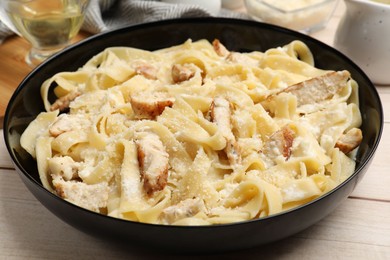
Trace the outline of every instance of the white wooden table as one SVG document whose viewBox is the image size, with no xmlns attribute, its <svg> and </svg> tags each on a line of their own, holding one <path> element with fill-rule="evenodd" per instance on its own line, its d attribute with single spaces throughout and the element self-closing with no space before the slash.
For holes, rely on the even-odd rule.
<svg viewBox="0 0 390 260">
<path fill-rule="evenodd" d="M 284 240 L 268 245 L 252 249 L 211 256 L 202 256 L 203 258 L 224 259 L 327 259 L 390 259 L 390 112 L 390 86 L 377 87 L 381 97 L 385 113 L 385 121 L 384 132 L 374 160 L 365 176 L 358 186 L 348 199 L 330 215 L 320 222 L 304 231 Z M 163 258 L 176 259 L 181 259 L 185 257 L 178 255 L 160 255 L 151 251 L 130 247 L 126 249 L 107 243 L 103 240 L 89 236 L 71 227 L 57 218 L 39 203 L 27 189 L 15 171 L 5 147 L 3 138 L 0 138 L 0 259 L 159 259 Z M 332 45 L 335 30 L 345 7 L 341 4 L 326 28 L 312 35 L 312 36 Z M 198 258 L 195 256 L 185 256 L 186 259 Z"/>
</svg>

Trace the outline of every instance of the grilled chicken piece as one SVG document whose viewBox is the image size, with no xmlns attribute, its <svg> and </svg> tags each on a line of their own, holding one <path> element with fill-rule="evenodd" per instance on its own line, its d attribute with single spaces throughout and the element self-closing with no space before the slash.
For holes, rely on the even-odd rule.
<svg viewBox="0 0 390 260">
<path fill-rule="evenodd" d="M 362 141 L 363 138 L 361 130 L 357 128 L 353 128 L 339 138 L 336 143 L 335 146 L 337 148 L 345 154 L 347 154 L 359 146 Z"/>
<path fill-rule="evenodd" d="M 152 133 L 148 133 L 144 132 L 141 136 L 136 142 L 141 175 L 143 181 L 143 185 L 144 189 L 148 195 L 152 195 L 154 192 L 163 190 L 167 183 L 168 177 L 169 158 L 169 154 L 166 152 L 165 148 L 158 135 Z"/>
<path fill-rule="evenodd" d="M 178 204 L 165 208 L 162 212 L 161 218 L 168 224 L 171 224 L 181 219 L 191 217 L 195 215 L 205 208 L 204 204 L 202 200 L 198 198 L 193 198 L 195 199 L 187 199 L 179 202 Z"/>
<path fill-rule="evenodd" d="M 48 163 L 49 170 L 52 177 L 54 179 L 58 177 L 62 177 L 65 181 L 68 181 L 74 179 L 78 177 L 79 163 L 74 161 L 71 157 L 67 156 L 57 156 L 59 157 L 54 157 L 49 160 Z"/>
<path fill-rule="evenodd" d="M 60 197 L 69 201 L 79 206 L 96 212 L 100 212 L 100 209 L 107 207 L 107 205 L 109 190 L 108 184 L 105 182 L 100 183 L 91 185 L 80 182 L 72 181 L 66 181 L 61 178 L 54 178 L 53 183 L 56 194 Z"/>
<path fill-rule="evenodd" d="M 195 75 L 195 70 L 193 67 L 194 65 L 191 66 L 191 64 L 182 64 L 184 65 L 178 64 L 174 64 L 172 67 L 171 76 L 172 74 L 172 79 L 174 83 L 178 83 L 189 80 L 190 79 Z"/>
<path fill-rule="evenodd" d="M 297 97 L 298 106 L 308 104 L 312 104 L 332 98 L 336 94 L 345 86 L 350 77 L 350 72 L 343 70 L 345 71 L 332 72 L 292 85 L 288 87 L 279 93 L 283 92 L 287 92 L 291 93 Z"/>
<path fill-rule="evenodd" d="M 160 92 L 155 92 L 153 93 L 139 93 L 132 95 L 130 101 L 135 114 L 137 118 L 142 119 L 153 119 L 159 115 L 164 111 L 165 107 L 172 107 L 174 101 L 174 97 L 169 97 L 166 93 Z"/>
<path fill-rule="evenodd" d="M 236 165 L 241 164 L 242 160 L 242 156 L 241 155 L 242 153 L 241 148 L 237 142 L 235 141 L 237 140 L 227 140 L 227 142 L 225 150 L 226 153 L 229 161 L 231 165 Z"/>
<path fill-rule="evenodd" d="M 215 39 L 212 43 L 214 49 L 218 56 L 224 57 L 228 56 L 230 52 L 227 49 L 218 39 Z"/>
<path fill-rule="evenodd" d="M 51 111 L 53 111 L 59 109 L 61 112 L 66 110 L 69 108 L 70 102 L 74 100 L 77 97 L 81 95 L 81 92 L 77 91 L 72 91 L 67 94 L 59 98 L 51 105 L 50 110 Z"/>
<path fill-rule="evenodd" d="M 216 123 L 218 127 L 218 128 L 226 139 L 231 140 L 235 138 L 232 132 L 231 127 L 231 106 L 229 101 L 224 98 L 220 97 L 215 97 L 211 104 L 210 110 L 210 114 L 212 121 Z"/>
<path fill-rule="evenodd" d="M 62 134 L 63 133 L 71 131 L 81 127 L 87 123 L 83 118 L 78 116 L 79 115 L 60 114 L 55 122 L 53 122 L 49 129 L 49 132 L 51 136 L 56 137 Z"/>
<path fill-rule="evenodd" d="M 135 73 L 139 75 L 141 75 L 148 79 L 154 80 L 157 79 L 157 69 L 153 66 L 149 64 L 143 63 L 141 63 L 135 67 Z"/>
<path fill-rule="evenodd" d="M 290 158 L 291 154 L 291 150 L 295 136 L 295 132 L 288 126 L 284 126 L 284 127 L 277 131 L 273 133 L 270 137 L 264 144 L 263 152 L 268 158 L 273 159 L 274 159 L 280 155 L 284 157 L 286 161 Z"/>
<path fill-rule="evenodd" d="M 234 136 L 232 131 L 231 120 L 231 105 L 229 101 L 224 98 L 220 97 L 215 97 L 211 105 L 210 109 L 211 113 L 210 114 L 212 121 L 216 123 L 219 130 L 227 141 L 227 144 L 225 148 L 225 151 L 231 165 L 236 165 L 241 163 L 241 150 Z"/>
</svg>

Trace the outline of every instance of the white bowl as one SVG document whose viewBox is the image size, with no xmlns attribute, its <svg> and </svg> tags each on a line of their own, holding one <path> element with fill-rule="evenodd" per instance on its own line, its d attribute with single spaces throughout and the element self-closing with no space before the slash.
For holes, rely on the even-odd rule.
<svg viewBox="0 0 390 260">
<path fill-rule="evenodd" d="M 309 33 L 323 28 L 327 23 L 334 11 L 337 4 L 338 0 L 281 0 L 245 0 L 245 4 L 249 15 L 254 19 L 260 21 L 277 25 L 291 29 Z"/>
</svg>

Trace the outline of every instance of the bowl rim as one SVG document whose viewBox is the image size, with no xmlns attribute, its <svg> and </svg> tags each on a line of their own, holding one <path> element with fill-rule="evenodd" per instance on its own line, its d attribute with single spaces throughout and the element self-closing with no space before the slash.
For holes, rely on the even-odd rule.
<svg viewBox="0 0 390 260">
<path fill-rule="evenodd" d="M 232 18 L 208 17 L 198 17 L 194 18 L 178 18 L 128 25 L 91 36 L 76 43 L 66 48 L 49 58 L 34 69 L 22 80 L 12 95 L 6 109 L 3 126 L 3 135 L 6 147 L 18 174 L 22 174 L 39 189 L 42 190 L 54 199 L 59 201 L 86 213 L 94 214 L 99 217 L 108 219 L 112 221 L 116 221 L 138 225 L 150 226 L 154 226 L 162 228 L 197 229 L 213 229 L 239 225 L 249 224 L 253 222 L 265 222 L 271 219 L 286 215 L 310 206 L 315 203 L 326 198 L 342 188 L 364 169 L 371 162 L 379 144 L 382 135 L 384 124 L 384 117 L 383 108 L 379 94 L 373 83 L 362 69 L 348 57 L 333 47 L 323 42 L 303 33 L 279 26 L 257 21 Z M 11 148 L 8 133 L 9 123 L 12 104 L 18 95 L 25 87 L 25 83 L 37 74 L 42 67 L 50 65 L 51 61 L 68 53 L 79 47 L 113 34 L 119 34 L 124 31 L 131 30 L 138 30 L 144 27 L 154 27 L 164 25 L 174 24 L 183 22 L 204 24 L 211 23 L 238 24 L 246 26 L 263 27 L 270 30 L 275 30 L 281 33 L 295 36 L 301 40 L 306 40 L 311 42 L 321 48 L 325 48 L 329 51 L 333 52 L 345 60 L 369 83 L 366 87 L 370 88 L 378 104 L 379 127 L 377 137 L 367 156 L 366 160 L 361 162 L 361 164 L 348 178 L 331 190 L 324 194 L 304 204 L 265 217 L 236 222 L 211 225 L 196 225 L 192 226 L 170 225 L 147 223 L 140 222 L 117 218 L 91 211 L 67 201 L 59 197 L 43 187 L 41 183 L 37 181 L 27 172 L 14 155 Z"/>
</svg>

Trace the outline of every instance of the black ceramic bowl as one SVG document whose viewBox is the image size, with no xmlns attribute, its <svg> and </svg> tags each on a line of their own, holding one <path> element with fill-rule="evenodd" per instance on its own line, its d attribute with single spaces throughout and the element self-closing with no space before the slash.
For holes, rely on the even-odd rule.
<svg viewBox="0 0 390 260">
<path fill-rule="evenodd" d="M 305 35 L 281 28 L 256 22 L 230 19 L 208 18 L 171 20 L 133 26 L 105 33 L 91 38 L 63 51 L 40 66 L 27 76 L 14 93 L 7 108 L 4 124 L 4 137 L 9 153 L 22 180 L 39 201 L 58 217 L 76 228 L 93 235 L 113 241 L 124 241 L 128 244 L 136 244 L 176 251 L 199 252 L 214 252 L 252 247 L 281 239 L 303 230 L 317 222 L 335 209 L 350 194 L 366 172 L 375 152 L 381 135 L 383 123 L 383 114 L 380 100 L 376 89 L 364 73 L 350 60 L 339 52 L 320 42 Z M 301 207 L 268 217 L 256 220 L 238 223 L 212 226 L 170 226 L 146 224 L 117 219 L 94 213 L 69 203 L 46 190 L 41 184 L 38 175 L 36 163 L 20 146 L 19 137 L 28 124 L 44 109 L 39 90 L 43 81 L 59 71 L 75 71 L 94 55 L 111 46 L 128 46 L 150 50 L 158 49 L 182 43 L 189 38 L 195 40 L 204 38 L 211 41 L 218 37 L 230 50 L 241 51 L 257 50 L 262 51 L 270 48 L 284 45 L 294 40 L 301 40 L 307 44 L 314 54 L 316 66 L 325 69 L 338 70 L 347 69 L 360 85 L 360 107 L 363 118 L 362 130 L 364 138 L 357 155 L 357 166 L 353 175 L 331 192 Z"/>
</svg>

